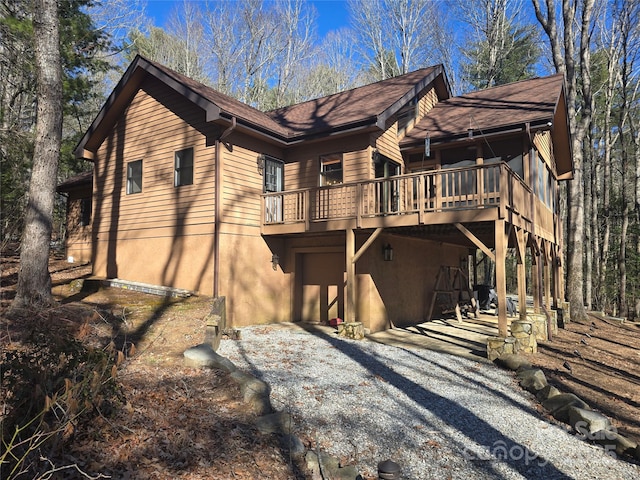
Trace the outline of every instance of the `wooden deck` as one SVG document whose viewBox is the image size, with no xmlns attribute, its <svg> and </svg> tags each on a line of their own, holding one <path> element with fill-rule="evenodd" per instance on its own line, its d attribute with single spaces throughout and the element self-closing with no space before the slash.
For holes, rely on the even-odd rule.
<svg viewBox="0 0 640 480">
<path fill-rule="evenodd" d="M 488 221 L 503 219 L 526 230 L 532 225 L 536 226 L 537 234 L 545 238 L 553 239 L 554 225 L 554 215 L 550 207 L 540 201 L 531 189 L 504 162 L 460 168 L 442 169 L 374 180 L 264 194 L 262 201 L 262 234 L 267 235 L 289 234 L 343 230 L 350 228 L 378 228 L 401 227 L 430 224 L 445 224 Z"/>
</svg>

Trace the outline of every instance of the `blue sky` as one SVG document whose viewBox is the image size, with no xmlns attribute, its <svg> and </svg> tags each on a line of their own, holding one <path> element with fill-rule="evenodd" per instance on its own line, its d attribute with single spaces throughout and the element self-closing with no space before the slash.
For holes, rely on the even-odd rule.
<svg viewBox="0 0 640 480">
<path fill-rule="evenodd" d="M 348 26 L 347 4 L 346 0 L 309 0 L 307 1 L 315 6 L 318 14 L 317 21 L 318 34 L 320 38 L 324 37 L 328 31 L 334 30 Z M 167 18 L 177 3 L 181 3 L 174 0 L 148 0 L 148 14 L 154 18 L 156 26 L 163 28 Z"/>
</svg>

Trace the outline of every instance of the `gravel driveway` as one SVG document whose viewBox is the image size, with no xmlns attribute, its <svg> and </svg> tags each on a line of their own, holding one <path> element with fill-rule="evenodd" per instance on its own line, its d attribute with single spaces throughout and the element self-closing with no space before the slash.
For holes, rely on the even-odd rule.
<svg viewBox="0 0 640 480">
<path fill-rule="evenodd" d="M 304 439 L 317 441 L 322 449 L 355 465 L 366 478 L 377 478 L 377 462 L 390 459 L 401 465 L 403 479 L 603 479 L 640 479 L 640 467 L 608 456 L 601 447 L 592 445 L 570 433 L 564 427 L 549 423 L 537 411 L 535 398 L 518 386 L 510 372 L 504 371 L 484 361 L 476 361 L 427 350 L 407 350 L 367 341 L 344 340 L 333 334 L 308 332 L 295 326 L 272 325 L 242 328 L 240 341 L 224 340 L 217 352 L 272 386 L 272 404 L 277 409 L 291 412 L 296 422 L 295 434 Z"/>
</svg>

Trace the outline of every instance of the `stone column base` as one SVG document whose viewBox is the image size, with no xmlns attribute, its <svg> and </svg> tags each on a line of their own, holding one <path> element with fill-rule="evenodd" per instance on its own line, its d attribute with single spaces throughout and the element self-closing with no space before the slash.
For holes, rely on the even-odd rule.
<svg viewBox="0 0 640 480">
<path fill-rule="evenodd" d="M 543 313 L 536 314 L 532 313 L 527 313 L 526 321 L 530 322 L 533 328 L 533 333 L 536 340 L 540 341 L 544 341 L 548 340 L 547 325 L 547 319 L 545 314 Z"/>
<path fill-rule="evenodd" d="M 338 334 L 347 338 L 359 340 L 364 338 L 364 327 L 362 322 L 349 322 L 338 325 Z"/>
<path fill-rule="evenodd" d="M 511 324 L 511 335 L 516 338 L 514 353 L 537 353 L 537 345 L 536 336 L 533 323 L 529 320 L 514 320 Z M 544 319 L 544 324 L 545 328 L 544 332 L 546 335 L 546 315 L 541 315 Z"/>
<path fill-rule="evenodd" d="M 515 344 L 516 340 L 515 337 L 510 336 L 508 337 L 502 337 L 498 336 L 496 337 L 488 337 L 487 342 L 487 356 L 490 361 L 494 361 L 496 358 L 500 358 L 505 355 L 514 354 L 515 352 Z"/>
</svg>

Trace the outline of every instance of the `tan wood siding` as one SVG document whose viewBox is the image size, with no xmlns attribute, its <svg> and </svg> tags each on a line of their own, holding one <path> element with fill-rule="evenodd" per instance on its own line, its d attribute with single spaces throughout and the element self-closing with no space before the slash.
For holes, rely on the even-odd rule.
<svg viewBox="0 0 640 480">
<path fill-rule="evenodd" d="M 291 190 L 302 188 L 312 188 L 319 185 L 320 175 L 320 167 L 319 158 L 323 155 L 338 153 L 343 153 L 343 181 L 360 181 L 372 178 L 371 161 L 371 140 L 369 134 L 365 133 L 344 138 L 332 138 L 325 141 L 306 144 L 288 151 L 285 158 L 285 190 Z"/>
<path fill-rule="evenodd" d="M 543 132 L 537 132 L 534 136 L 533 142 L 540 155 L 551 169 L 554 173 L 556 171 L 554 158 L 553 151 L 553 147 L 551 135 L 549 131 L 545 131 Z"/>
<path fill-rule="evenodd" d="M 178 234 L 190 225 L 213 224 L 215 189 L 214 183 L 215 149 L 206 145 L 206 135 L 212 128 L 205 124 L 202 112 L 157 81 L 147 81 L 137 94 L 118 123 L 99 149 L 96 156 L 94 229 L 98 237 L 103 237 L 116 226 L 120 237 L 126 237 L 128 232 L 136 231 L 135 237 L 147 235 L 156 237 L 159 231 L 166 231 L 168 235 Z M 177 150 L 194 147 L 194 165 L 193 184 L 174 187 L 174 155 Z M 142 193 L 126 194 L 127 172 L 127 162 L 142 160 Z"/>
<path fill-rule="evenodd" d="M 381 154 L 402 165 L 403 163 L 402 155 L 399 148 L 397 126 L 397 122 L 393 122 L 381 135 L 377 137 L 375 143 L 376 147 Z"/>
<path fill-rule="evenodd" d="M 372 172 L 372 152 L 370 148 L 366 148 L 366 149 L 344 153 L 343 157 L 344 181 L 345 183 L 359 181 L 371 178 Z"/>
<path fill-rule="evenodd" d="M 432 87 L 419 99 L 418 106 L 418 121 L 426 115 L 438 102 L 438 97 L 436 91 L 434 87 Z"/>
<path fill-rule="evenodd" d="M 259 173 L 257 167 L 257 153 L 242 147 L 234 146 L 233 151 L 222 150 L 223 176 L 223 195 L 222 202 L 223 214 L 221 220 L 226 223 L 236 223 L 256 226 L 260 225 L 261 202 L 260 197 L 263 190 L 263 178 Z"/>
<path fill-rule="evenodd" d="M 82 222 L 82 204 L 83 200 L 91 201 L 91 190 L 88 186 L 86 190 L 78 190 L 69 192 L 67 201 L 66 230 L 66 238 L 65 245 L 67 258 L 74 263 L 85 263 L 91 261 L 92 248 L 91 244 L 92 232 L 91 225 L 84 225 Z"/>
</svg>

